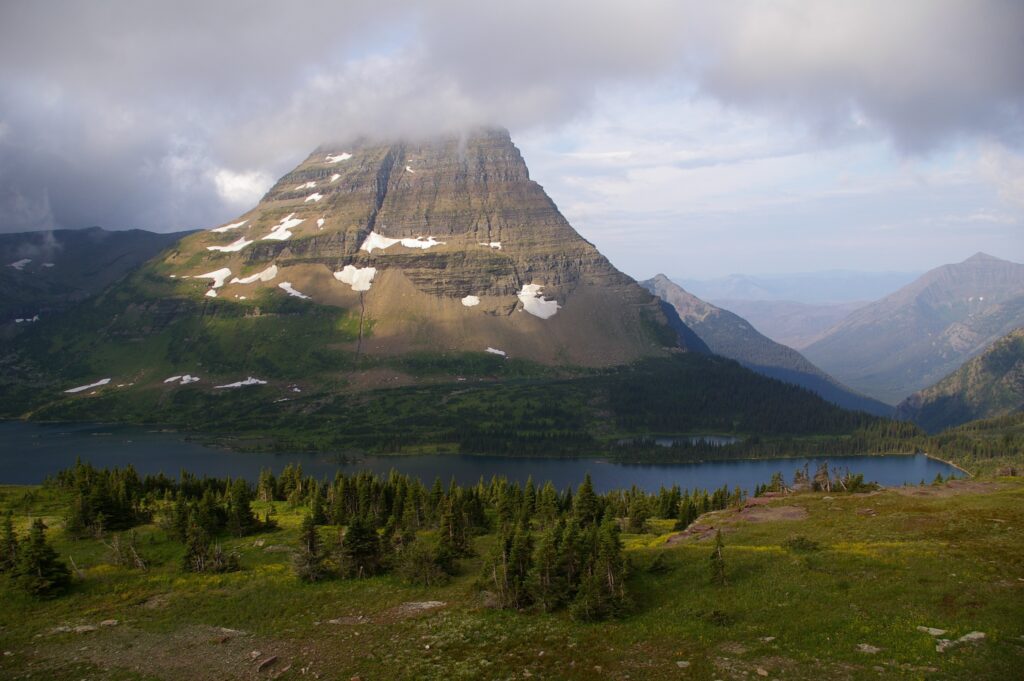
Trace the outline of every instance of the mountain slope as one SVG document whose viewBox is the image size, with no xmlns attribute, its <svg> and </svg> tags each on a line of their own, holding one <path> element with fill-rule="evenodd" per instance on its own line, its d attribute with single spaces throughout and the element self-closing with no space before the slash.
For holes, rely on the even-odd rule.
<svg viewBox="0 0 1024 681">
<path fill-rule="evenodd" d="M 94 226 L 90 229 L 0 234 L 0 325 L 10 324 L 17 318 L 30 319 L 36 316 L 47 317 L 78 301 L 98 293 L 189 233 L 159 234 L 142 230 L 108 231 Z"/>
<path fill-rule="evenodd" d="M 927 430 L 934 431 L 978 419 L 987 419 L 1024 411 L 1024 328 L 1015 330 L 994 343 L 982 353 L 967 362 L 957 370 L 935 385 L 911 395 L 898 406 L 897 413 L 900 418 L 912 420 Z"/>
<path fill-rule="evenodd" d="M 887 402 L 897 403 L 913 392 L 935 383 L 1002 336 L 1024 324 L 1024 266 L 979 253 L 961 263 L 941 266 L 930 271 L 906 287 L 856 311 L 802 351 L 809 360 L 854 389 Z"/>
<path fill-rule="evenodd" d="M 801 386 L 840 406 L 851 409 L 857 409 L 878 415 L 891 415 L 892 409 L 888 406 L 847 389 L 805 359 L 799 352 L 775 342 L 761 334 L 745 320 L 729 311 L 718 308 L 692 295 L 663 275 L 659 275 L 640 284 L 673 306 L 685 324 L 705 342 L 712 352 L 737 361 L 756 372 Z"/>
<path fill-rule="evenodd" d="M 733 312 L 746 320 L 767 337 L 781 344 L 799 351 L 817 340 L 829 329 L 839 323 L 855 310 L 868 304 L 864 301 L 844 303 L 822 304 L 810 304 L 791 301 L 724 299 L 711 299 L 707 301 L 716 306 Z"/>
</svg>

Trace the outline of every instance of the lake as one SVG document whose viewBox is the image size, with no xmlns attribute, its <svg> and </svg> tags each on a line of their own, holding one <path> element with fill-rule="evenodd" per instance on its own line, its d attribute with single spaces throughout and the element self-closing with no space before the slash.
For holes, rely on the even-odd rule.
<svg viewBox="0 0 1024 681">
<path fill-rule="evenodd" d="M 812 474 L 821 459 L 806 458 L 667 464 L 625 464 L 597 458 L 562 459 L 461 455 L 371 456 L 348 462 L 332 455 L 317 453 L 238 453 L 187 440 L 181 433 L 152 431 L 133 426 L 82 424 L 52 424 L 1 422 L 0 427 L 0 484 L 38 484 L 46 477 L 72 465 L 77 457 L 98 467 L 121 467 L 131 464 L 143 475 L 161 473 L 176 477 L 182 468 L 200 476 L 241 477 L 255 482 L 261 469 L 270 468 L 276 473 L 289 463 L 301 463 L 305 473 L 320 478 L 332 478 L 337 470 L 350 473 L 366 469 L 383 475 L 393 468 L 429 483 L 439 476 L 446 484 L 451 477 L 461 484 L 473 484 L 481 477 L 502 476 L 523 482 L 530 474 L 537 483 L 551 480 L 559 489 L 577 485 L 588 471 L 599 492 L 636 485 L 650 492 L 677 483 L 683 488 L 716 488 L 726 484 L 750 491 L 758 484 L 768 482 L 774 472 L 780 472 L 791 482 L 794 471 L 808 465 Z M 865 479 L 889 486 L 932 481 L 939 472 L 945 477 L 962 474 L 951 466 L 922 455 L 828 457 L 830 466 L 864 474 Z"/>
</svg>

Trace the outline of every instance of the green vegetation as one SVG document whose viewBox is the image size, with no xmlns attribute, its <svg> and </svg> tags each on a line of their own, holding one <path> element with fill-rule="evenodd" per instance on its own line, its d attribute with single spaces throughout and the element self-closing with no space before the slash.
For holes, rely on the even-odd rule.
<svg viewBox="0 0 1024 681">
<path fill-rule="evenodd" d="M 284 677 L 433 679 L 540 677 L 570 678 L 756 678 L 758 668 L 785 678 L 1012 678 L 1022 663 L 1020 566 L 1024 564 L 1024 485 L 1018 480 L 963 482 L 862 494 L 809 492 L 743 505 L 722 489 L 723 509 L 702 514 L 687 536 L 666 543 L 675 521 L 665 513 L 689 495 L 677 489 L 646 496 L 629 490 L 591 496 L 584 486 L 570 495 L 544 487 L 510 486 L 501 480 L 466 488 L 414 484 L 402 476 L 350 476 L 326 483 L 309 480 L 294 468 L 279 476 L 265 475 L 250 492 L 252 517 L 260 519 L 252 534 L 239 536 L 226 525 L 236 481 L 139 479 L 136 525 L 119 533 L 126 547 L 129 532 L 145 565 L 118 561 L 111 547 L 115 534 L 72 536 L 61 523 L 80 490 L 68 481 L 104 477 L 84 469 L 39 488 L 0 487 L 0 511 L 13 510 L 19 538 L 38 517 L 50 526 L 45 535 L 57 554 L 80 570 L 63 597 L 39 601 L 8 578 L 0 577 L 0 628 L 9 656 L 0 658 L 0 676 L 56 679 L 250 678 L 259 663 L 278 656 L 262 674 Z M 420 522 L 399 563 L 394 552 L 372 576 L 304 580 L 296 576 L 297 555 L 319 555 L 328 574 L 336 567 L 334 544 L 344 525 L 368 517 L 384 556 L 406 531 L 390 522 L 395 516 Z M 224 525 L 212 538 L 239 561 L 237 572 L 184 572 L 185 547 L 171 523 L 180 494 L 190 511 L 210 503 L 224 515 Z M 563 530 L 588 518 L 605 540 L 605 558 L 595 561 L 570 602 L 565 602 Z M 487 528 L 478 530 L 466 505 L 463 526 L 448 511 L 453 494 L 473 498 L 480 492 Z M 465 526 L 471 551 L 456 557 L 451 575 L 438 568 L 443 535 L 456 548 Z M 488 579 L 502 555 L 508 565 L 506 602 Z M 626 513 L 642 499 L 650 516 L 641 533 L 631 531 Z M 975 630 L 986 635 L 936 652 L 940 637 L 953 641 Z M 320 499 L 327 525 L 311 525 L 315 497 Z M 520 519 L 530 497 L 534 506 L 527 533 Z M 706 526 L 722 532 L 721 562 L 717 559 L 716 534 L 698 531 Z M 610 572 L 623 590 L 602 590 Z M 947 632 L 935 637 L 917 627 L 936 627 Z M 591 614 L 609 618 L 598 626 L 588 622 Z M 123 471 L 105 478 L 130 480 Z"/>
</svg>

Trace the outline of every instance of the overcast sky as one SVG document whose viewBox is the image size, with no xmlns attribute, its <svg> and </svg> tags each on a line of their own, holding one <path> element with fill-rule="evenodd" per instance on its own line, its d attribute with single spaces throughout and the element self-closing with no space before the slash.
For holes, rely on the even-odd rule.
<svg viewBox="0 0 1024 681">
<path fill-rule="evenodd" d="M 381 136 L 447 131 L 472 124 L 508 126 L 532 171 L 576 228 L 627 273 L 644 278 L 660 271 L 687 277 L 835 269 L 919 271 L 982 251 L 1024 262 L 1024 2 L 972 0 L 754 2 L 450 1 L 413 2 L 103 1 L 3 2 L 0 6 L 0 232 L 93 225 L 164 231 L 212 226 L 239 214 L 320 142 L 362 134 Z"/>
</svg>

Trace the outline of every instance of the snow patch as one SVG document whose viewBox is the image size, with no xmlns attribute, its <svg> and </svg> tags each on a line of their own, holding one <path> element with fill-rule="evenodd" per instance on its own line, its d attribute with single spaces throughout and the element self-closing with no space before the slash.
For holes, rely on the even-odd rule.
<svg viewBox="0 0 1024 681">
<path fill-rule="evenodd" d="M 349 153 L 343 152 L 337 155 L 327 155 L 326 160 L 327 163 L 336 163 L 350 159 L 353 155 Z"/>
<path fill-rule="evenodd" d="M 43 263 L 43 265 L 42 266 L 46 268 L 51 268 L 55 266 L 55 264 L 51 262 L 47 262 L 49 263 Z"/>
<path fill-rule="evenodd" d="M 411 173 L 415 173 L 415 171 L 408 165 L 405 166 L 405 171 Z"/>
<path fill-rule="evenodd" d="M 379 249 L 384 250 L 396 244 L 400 244 L 407 248 L 416 248 L 425 250 L 437 245 L 443 245 L 447 242 L 442 242 L 438 241 L 432 236 L 427 237 L 407 238 L 396 239 L 383 236 L 372 230 L 359 248 L 371 254 L 374 249 Z"/>
<path fill-rule="evenodd" d="M 300 219 L 294 218 L 294 212 L 285 217 L 278 225 L 276 225 L 270 233 L 263 237 L 263 240 L 277 240 L 282 241 L 291 238 L 293 235 L 290 230 L 302 223 L 305 219 Z"/>
<path fill-rule="evenodd" d="M 560 306 L 555 300 L 546 300 L 542 297 L 541 292 L 543 286 L 534 284 L 524 284 L 517 296 L 522 303 L 525 310 L 531 314 L 542 319 L 547 319 L 556 314 Z"/>
<path fill-rule="evenodd" d="M 223 286 L 227 277 L 231 275 L 231 270 L 227 268 L 222 268 L 205 274 L 197 275 L 193 278 L 210 278 L 213 282 L 211 287 L 205 294 L 205 296 L 213 298 L 217 297 L 217 293 L 215 289 L 217 289 Z"/>
<path fill-rule="evenodd" d="M 105 378 L 93 383 L 77 387 L 63 391 L 66 393 L 76 393 L 102 386 L 107 385 L 112 380 L 109 378 Z"/>
<path fill-rule="evenodd" d="M 350 285 L 353 291 L 366 291 L 370 290 L 372 281 L 376 273 L 376 268 L 371 267 L 359 268 L 352 265 L 346 265 L 342 270 L 334 273 L 334 277 L 341 282 Z"/>
<path fill-rule="evenodd" d="M 324 224 L 325 224 L 325 219 L 323 218 L 319 218 L 316 223 L 319 229 L 322 229 Z"/>
<path fill-rule="evenodd" d="M 14 268 L 20 271 L 24 269 L 24 267 L 32 261 L 31 259 L 25 258 L 12 263 L 11 262 L 9 266 Z"/>
<path fill-rule="evenodd" d="M 502 245 L 500 241 L 496 242 L 479 242 L 478 246 L 479 245 L 486 246 L 490 248 L 500 250 L 502 249 Z"/>
<path fill-rule="evenodd" d="M 471 307 L 479 305 L 480 301 L 479 297 L 472 295 L 468 295 L 461 299 L 462 304 L 467 307 Z"/>
<path fill-rule="evenodd" d="M 245 237 L 240 237 L 239 239 L 226 246 L 210 246 L 206 249 L 210 251 L 229 252 L 236 252 L 253 243 L 253 241 L 245 239 Z"/>
<path fill-rule="evenodd" d="M 218 228 L 211 229 L 210 231 L 216 233 L 224 233 L 238 228 L 246 224 L 249 220 L 243 220 L 243 221 L 226 225 Z"/>
<path fill-rule="evenodd" d="M 163 381 L 165 383 L 173 383 L 177 382 L 181 385 L 186 385 L 192 383 L 197 382 L 201 379 L 199 377 L 186 374 L 182 376 L 173 376 L 168 378 Z"/>
<path fill-rule="evenodd" d="M 278 287 L 287 292 L 289 296 L 296 297 L 302 299 L 310 299 L 310 296 L 304 294 L 300 292 L 293 288 L 291 282 L 280 282 Z"/>
<path fill-rule="evenodd" d="M 213 281 L 212 287 L 214 290 L 223 286 L 227 277 L 231 275 L 231 270 L 228 268 L 223 268 L 203 274 L 193 276 L 200 279 L 207 278 Z"/>
<path fill-rule="evenodd" d="M 265 385 L 267 381 L 249 376 L 247 379 L 228 384 L 215 386 L 215 389 L 227 389 L 243 387 L 255 385 Z"/>
<path fill-rule="evenodd" d="M 307 203 L 311 201 L 315 202 L 319 202 L 323 197 L 323 195 L 319 193 L 314 193 L 305 198 L 305 202 Z"/>
<path fill-rule="evenodd" d="M 297 189 L 300 190 L 308 188 L 315 188 L 317 184 L 315 181 L 310 181 L 298 186 Z"/>
<path fill-rule="evenodd" d="M 33 323 L 39 321 L 39 315 L 37 314 L 30 318 L 16 318 L 14 323 Z"/>
<path fill-rule="evenodd" d="M 492 347 L 487 347 L 485 352 L 492 354 L 498 355 L 503 357 L 507 357 L 506 352 Z"/>
<path fill-rule="evenodd" d="M 330 182 L 332 182 L 332 183 L 338 180 L 341 176 L 340 174 L 336 173 L 331 175 Z"/>
<path fill-rule="evenodd" d="M 268 282 L 272 280 L 276 277 L 278 270 L 276 265 L 271 265 L 260 272 L 246 277 L 240 278 L 236 277 L 231 280 L 230 283 L 235 284 L 251 284 L 257 282 L 257 281 Z"/>
</svg>

